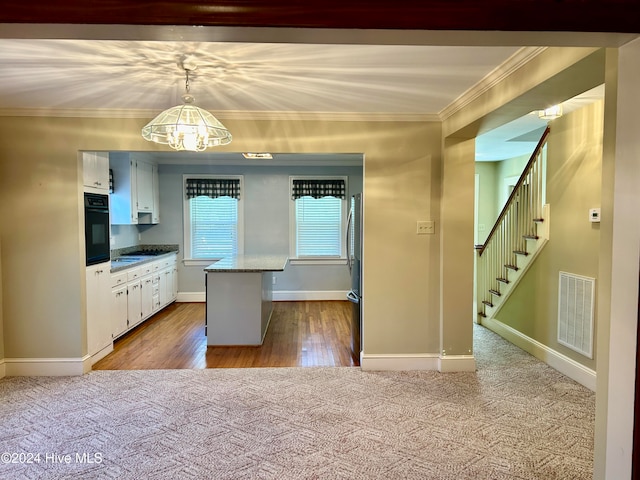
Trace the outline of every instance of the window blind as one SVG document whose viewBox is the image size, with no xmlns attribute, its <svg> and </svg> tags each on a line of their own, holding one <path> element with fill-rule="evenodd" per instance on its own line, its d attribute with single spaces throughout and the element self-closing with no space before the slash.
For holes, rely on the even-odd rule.
<svg viewBox="0 0 640 480">
<path fill-rule="evenodd" d="M 295 199 L 296 239 L 296 253 L 298 257 L 340 257 L 342 245 L 342 200 L 334 197 L 315 198 L 308 196 Z"/>
<path fill-rule="evenodd" d="M 191 257 L 213 259 L 237 254 L 238 250 L 238 200 L 227 196 L 212 198 L 205 196 L 200 196 L 190 199 L 191 225 Z"/>
</svg>

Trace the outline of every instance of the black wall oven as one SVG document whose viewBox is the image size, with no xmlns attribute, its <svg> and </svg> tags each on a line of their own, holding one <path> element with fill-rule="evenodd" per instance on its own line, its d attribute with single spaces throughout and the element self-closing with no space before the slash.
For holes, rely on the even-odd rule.
<svg viewBox="0 0 640 480">
<path fill-rule="evenodd" d="M 110 261 L 110 230 L 109 207 L 109 200 L 108 195 L 89 193 L 84 193 L 85 236 L 86 260 L 87 266 Z"/>
</svg>

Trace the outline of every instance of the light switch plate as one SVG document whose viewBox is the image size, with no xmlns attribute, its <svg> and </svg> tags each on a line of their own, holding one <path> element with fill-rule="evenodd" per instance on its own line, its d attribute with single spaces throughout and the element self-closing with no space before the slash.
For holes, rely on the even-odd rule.
<svg viewBox="0 0 640 480">
<path fill-rule="evenodd" d="M 416 232 L 418 235 L 433 234 L 435 233 L 435 230 L 434 221 L 418 221 L 417 224 L 417 232 Z"/>
<path fill-rule="evenodd" d="M 600 208 L 589 209 L 589 218 L 590 222 L 594 223 L 598 223 L 600 222 L 600 218 L 601 212 Z"/>
</svg>

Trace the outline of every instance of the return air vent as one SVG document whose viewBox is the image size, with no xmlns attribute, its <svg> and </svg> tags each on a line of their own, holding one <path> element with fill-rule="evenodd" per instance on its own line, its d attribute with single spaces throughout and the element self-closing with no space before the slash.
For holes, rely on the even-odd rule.
<svg viewBox="0 0 640 480">
<path fill-rule="evenodd" d="M 558 332 L 558 342 L 582 354 L 589 358 L 593 358 L 593 319 L 594 313 L 595 279 L 576 275 L 560 271 L 559 279 Z"/>
</svg>

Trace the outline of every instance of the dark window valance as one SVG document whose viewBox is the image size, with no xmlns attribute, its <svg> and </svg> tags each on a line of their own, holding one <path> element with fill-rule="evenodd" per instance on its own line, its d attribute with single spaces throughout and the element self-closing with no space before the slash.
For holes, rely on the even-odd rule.
<svg viewBox="0 0 640 480">
<path fill-rule="evenodd" d="M 328 196 L 336 197 L 341 199 L 345 199 L 345 181 L 342 179 L 292 179 L 292 199 L 294 200 L 306 196 L 310 196 L 314 198 L 320 198 Z"/>
<path fill-rule="evenodd" d="M 188 178 L 186 181 L 185 193 L 187 198 L 194 198 L 200 196 L 207 196 L 211 198 L 216 198 L 224 196 L 228 196 L 236 199 L 240 199 L 240 179 L 217 179 L 213 178 L 209 179 Z"/>
</svg>

